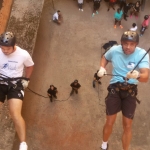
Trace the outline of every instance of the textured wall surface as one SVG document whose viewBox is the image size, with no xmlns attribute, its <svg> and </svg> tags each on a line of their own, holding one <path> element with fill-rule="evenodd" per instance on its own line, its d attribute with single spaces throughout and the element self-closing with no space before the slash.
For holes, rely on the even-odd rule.
<svg viewBox="0 0 150 150">
<path fill-rule="evenodd" d="M 34 47 L 36 39 L 37 32 L 40 20 L 40 18 L 44 2 L 44 0 L 24 0 L 26 1 L 15 0 L 13 6 L 10 18 L 8 25 L 7 30 L 11 31 L 15 33 L 17 38 L 17 44 L 28 51 L 32 54 L 33 52 Z"/>
<path fill-rule="evenodd" d="M 8 21 L 9 16 L 10 14 L 13 1 L 14 0 L 0 0 L 0 34 L 5 31 Z"/>
</svg>

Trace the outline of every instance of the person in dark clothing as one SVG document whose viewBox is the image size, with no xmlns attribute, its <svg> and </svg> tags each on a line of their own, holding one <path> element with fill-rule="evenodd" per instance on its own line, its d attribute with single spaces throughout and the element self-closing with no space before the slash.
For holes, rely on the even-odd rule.
<svg viewBox="0 0 150 150">
<path fill-rule="evenodd" d="M 126 3 L 124 6 L 123 10 L 124 12 L 124 20 L 128 21 L 127 20 L 127 17 L 130 17 L 128 16 L 128 12 L 131 8 L 132 6 L 133 8 L 133 4 L 131 3 Z"/>
<path fill-rule="evenodd" d="M 110 9 L 110 7 L 114 8 L 112 9 L 115 10 L 114 6 L 117 0 L 109 0 L 108 10 L 107 11 L 111 10 Z"/>
<path fill-rule="evenodd" d="M 99 13 L 98 12 L 98 11 L 100 7 L 100 2 L 103 0 L 93 0 L 94 3 L 93 8 L 93 12 L 92 17 L 96 16 L 94 15 Z"/>
<path fill-rule="evenodd" d="M 78 80 L 73 80 L 75 81 L 70 84 L 70 85 L 72 88 L 72 92 L 71 90 L 70 97 L 74 92 L 74 90 L 76 94 L 78 94 L 78 90 L 81 86 L 78 82 Z"/>
<path fill-rule="evenodd" d="M 94 74 L 93 87 L 94 89 L 95 87 L 95 82 L 98 82 L 98 84 L 101 84 L 100 78 L 101 79 L 97 74 L 99 70 L 96 70 L 98 71 Z"/>
<path fill-rule="evenodd" d="M 50 87 L 47 92 L 47 93 L 49 97 L 51 102 L 53 102 L 53 97 L 57 99 L 56 92 L 57 94 L 57 89 L 54 85 L 50 85 Z"/>
<path fill-rule="evenodd" d="M 122 11 L 122 7 L 123 9 L 126 4 L 126 0 L 119 0 L 120 2 L 120 8 Z"/>
</svg>

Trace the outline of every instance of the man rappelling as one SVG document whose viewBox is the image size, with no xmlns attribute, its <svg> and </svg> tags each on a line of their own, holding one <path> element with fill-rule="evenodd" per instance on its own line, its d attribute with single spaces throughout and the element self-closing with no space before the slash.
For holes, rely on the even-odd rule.
<svg viewBox="0 0 150 150">
<path fill-rule="evenodd" d="M 128 31 L 124 32 L 121 38 L 121 44 L 122 45 L 114 46 L 108 51 L 105 54 L 102 58 L 100 62 L 100 69 L 98 73 L 98 77 L 102 77 L 107 74 L 105 69 L 108 62 L 111 62 L 113 67 L 112 72 L 113 75 L 110 81 L 110 84 L 107 89 L 108 89 L 108 94 L 105 100 L 106 108 L 106 119 L 107 119 L 103 129 L 103 141 L 101 147 L 102 150 L 107 150 L 108 148 L 108 140 L 112 132 L 113 126 L 115 122 L 117 115 L 118 112 L 122 111 L 123 128 L 123 132 L 122 141 L 123 150 L 128 150 L 132 136 L 132 132 L 131 132 L 134 115 L 136 107 L 137 97 L 136 99 L 137 93 L 137 88 L 138 82 L 147 82 L 149 77 L 149 56 L 144 49 L 137 47 L 137 46 L 139 42 L 139 36 L 137 32 L 133 31 Z"/>
</svg>

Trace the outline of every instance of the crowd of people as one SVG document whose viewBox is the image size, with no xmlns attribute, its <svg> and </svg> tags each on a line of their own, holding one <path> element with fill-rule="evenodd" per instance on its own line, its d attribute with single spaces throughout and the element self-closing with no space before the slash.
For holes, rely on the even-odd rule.
<svg viewBox="0 0 150 150">
<path fill-rule="evenodd" d="M 114 12 L 114 29 L 118 28 L 117 27 L 117 24 L 119 24 L 119 26 L 122 30 L 123 26 L 121 23 L 122 19 L 126 20 L 127 22 L 127 17 L 128 17 L 132 18 L 134 15 L 137 20 L 140 12 L 141 4 L 140 0 L 137 0 L 135 3 L 127 2 L 127 0 L 106 0 L 104 1 L 108 3 L 108 7 L 107 11 L 111 10 L 109 9 L 111 8 L 117 12 Z M 93 17 L 97 14 L 99 14 L 99 10 L 101 5 L 102 0 L 86 0 L 86 2 L 93 2 L 93 10 L 92 17 Z M 144 17 L 144 21 L 141 23 L 140 36 L 144 36 L 143 35 L 145 31 L 148 27 L 149 23 L 150 15 L 145 15 Z M 53 16 L 53 21 L 60 25 L 63 21 L 63 18 L 61 13 L 59 9 Z M 73 1 L 77 1 L 78 6 L 79 10 L 79 11 L 83 11 L 84 0 L 75 0 Z M 118 5 L 117 10 L 115 7 L 115 5 Z M 137 29 L 137 24 L 136 26 L 136 31 Z"/>
</svg>

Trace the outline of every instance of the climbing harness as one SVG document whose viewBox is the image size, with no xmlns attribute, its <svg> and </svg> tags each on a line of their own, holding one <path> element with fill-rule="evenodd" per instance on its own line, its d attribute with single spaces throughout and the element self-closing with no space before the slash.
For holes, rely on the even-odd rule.
<svg viewBox="0 0 150 150">
<path fill-rule="evenodd" d="M 21 83 L 22 78 L 23 79 L 28 81 L 29 79 L 30 78 L 20 77 L 11 78 L 7 76 L 0 73 L 0 83 L 3 84 L 8 85 L 8 89 L 13 88 L 18 90 L 22 90 L 23 88 L 22 84 Z"/>
</svg>

